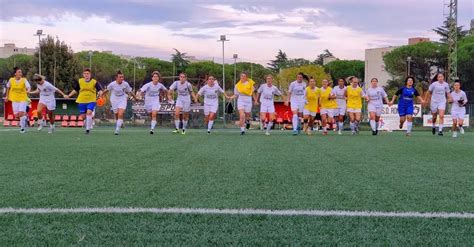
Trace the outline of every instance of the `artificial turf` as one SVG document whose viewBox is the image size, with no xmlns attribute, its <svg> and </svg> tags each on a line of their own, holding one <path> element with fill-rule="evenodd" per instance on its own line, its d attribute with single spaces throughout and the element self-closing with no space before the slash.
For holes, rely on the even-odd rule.
<svg viewBox="0 0 474 247">
<path fill-rule="evenodd" d="M 87 137 L 80 129 L 59 129 L 52 135 L 30 131 L 21 136 L 16 130 L 0 129 L 0 149 L 2 153 L 0 165 L 0 207 L 30 208 L 119 207 L 241 208 L 442 212 L 474 212 L 474 133 L 467 133 L 456 140 L 449 136 L 439 137 L 423 131 L 415 132 L 412 137 L 405 137 L 403 132 L 383 133 L 372 137 L 369 132 L 363 132 L 358 136 L 343 135 L 291 136 L 290 132 L 275 131 L 268 137 L 258 130 L 241 137 L 236 130 L 216 130 L 210 137 L 202 130 L 189 130 L 186 136 L 174 135 L 168 130 L 160 130 L 154 136 L 141 128 L 128 128 L 123 130 L 120 136 L 114 136 L 112 128 L 99 128 Z M 15 244 L 109 244 L 159 243 L 216 244 L 320 244 L 326 243 L 345 244 L 460 244 L 473 245 L 474 220 L 375 218 L 181 215 L 154 215 L 146 214 L 124 215 L 32 215 L 10 214 L 0 216 L 0 242 Z"/>
</svg>

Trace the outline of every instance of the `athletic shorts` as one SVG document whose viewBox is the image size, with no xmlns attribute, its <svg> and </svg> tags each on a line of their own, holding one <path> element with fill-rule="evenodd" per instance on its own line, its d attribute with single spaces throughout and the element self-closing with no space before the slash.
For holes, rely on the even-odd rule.
<svg viewBox="0 0 474 247">
<path fill-rule="evenodd" d="M 153 112 L 154 111 L 159 111 L 161 106 L 160 102 L 157 100 L 153 100 L 149 101 L 145 101 L 145 110 L 149 113 Z"/>
<path fill-rule="evenodd" d="M 177 99 L 175 107 L 178 108 L 178 107 L 182 109 L 182 111 L 187 113 L 190 112 L 191 105 L 191 101 L 189 100 Z"/>
<path fill-rule="evenodd" d="M 400 117 L 403 117 L 409 115 L 413 115 L 414 113 L 414 108 L 413 104 L 401 105 L 400 103 L 398 106 L 398 112 Z"/>
<path fill-rule="evenodd" d="M 260 113 L 268 113 L 272 114 L 275 113 L 275 109 L 274 104 L 261 104 L 260 107 Z"/>
<path fill-rule="evenodd" d="M 218 104 L 204 104 L 204 115 L 206 115 L 206 116 L 210 114 L 211 113 L 217 113 L 218 108 Z"/>
<path fill-rule="evenodd" d="M 119 99 L 111 100 L 111 110 L 115 113 L 119 112 L 118 111 L 118 109 L 123 109 L 125 110 L 127 106 L 127 99 L 125 98 L 121 99 Z"/>
<path fill-rule="evenodd" d="M 309 115 L 310 116 L 315 117 L 317 113 L 315 112 L 310 111 L 306 109 L 303 110 L 303 115 L 305 116 Z"/>
<path fill-rule="evenodd" d="M 237 103 L 237 107 L 239 111 L 242 110 L 244 110 L 245 113 L 250 113 L 252 110 L 252 101 L 250 100 L 251 101 L 238 100 Z"/>
<path fill-rule="evenodd" d="M 435 113 L 439 110 L 445 110 L 446 108 L 446 102 L 431 102 L 430 107 L 432 113 Z"/>
<path fill-rule="evenodd" d="M 16 114 L 20 112 L 26 112 L 27 106 L 27 102 L 12 102 L 13 113 Z"/>
<path fill-rule="evenodd" d="M 336 109 L 335 110 L 335 116 L 342 116 L 346 115 L 346 107 L 340 107 Z"/>
<path fill-rule="evenodd" d="M 337 108 L 333 109 L 323 108 L 321 108 L 320 113 L 321 115 L 325 114 L 326 115 L 330 118 L 333 118 L 335 114 L 335 113 L 337 110 Z"/>
<path fill-rule="evenodd" d="M 456 108 L 451 110 L 451 115 L 453 120 L 456 119 L 460 120 L 464 120 L 466 114 L 466 110 L 465 107 L 461 107 L 463 108 Z"/>
<path fill-rule="evenodd" d="M 96 102 L 91 102 L 89 103 L 79 103 L 78 106 L 80 115 L 81 114 L 84 114 L 88 111 L 86 110 L 94 111 L 96 106 Z"/>
<path fill-rule="evenodd" d="M 304 109 L 305 103 L 305 101 L 303 100 L 291 100 L 290 104 L 292 112 L 293 111 L 299 111 L 297 112 L 302 113 Z"/>
<path fill-rule="evenodd" d="M 377 116 L 381 116 L 382 114 L 383 106 L 379 106 L 373 105 L 369 103 L 368 105 L 368 109 L 369 113 L 371 112 L 375 112 L 376 117 Z"/>
<path fill-rule="evenodd" d="M 351 108 L 347 108 L 347 112 L 352 113 L 361 113 L 362 112 L 361 109 Z"/>
</svg>

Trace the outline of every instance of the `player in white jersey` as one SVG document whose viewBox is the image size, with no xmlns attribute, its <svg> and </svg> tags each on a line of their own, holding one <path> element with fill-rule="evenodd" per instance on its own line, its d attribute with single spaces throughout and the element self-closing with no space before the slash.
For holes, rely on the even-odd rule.
<svg viewBox="0 0 474 247">
<path fill-rule="evenodd" d="M 305 104 L 305 92 L 307 84 L 303 79 L 309 80 L 309 78 L 301 72 L 297 74 L 296 81 L 293 81 L 289 86 L 288 96 L 285 102 L 285 106 L 291 105 L 291 110 L 293 114 L 292 121 L 293 131 L 293 135 L 297 135 L 299 131 L 299 121 L 300 117 L 303 117 L 303 113 Z"/>
<path fill-rule="evenodd" d="M 146 111 L 150 114 L 151 124 L 150 134 L 154 134 L 154 130 L 157 122 L 156 120 L 158 111 L 159 111 L 161 106 L 160 103 L 160 93 L 162 92 L 167 93 L 168 91 L 166 87 L 161 83 L 160 84 L 161 75 L 157 70 L 152 73 L 152 81 L 147 83 L 141 87 L 138 93 L 141 97 L 145 97 L 144 103 Z"/>
<path fill-rule="evenodd" d="M 259 89 L 257 90 L 258 96 L 255 98 L 259 99 L 255 101 L 256 105 L 260 104 L 260 118 L 262 122 L 265 119 L 267 114 L 269 114 L 268 122 L 266 126 L 266 130 L 265 134 L 270 136 L 270 131 L 274 123 L 275 119 L 275 115 L 274 96 L 281 96 L 282 94 L 280 90 L 275 86 L 273 84 L 273 75 L 266 75 L 266 83 L 260 85 Z"/>
<path fill-rule="evenodd" d="M 180 121 L 180 116 L 182 111 L 183 115 L 182 135 L 185 135 L 185 131 L 189 120 L 189 114 L 191 106 L 191 97 L 196 98 L 195 94 L 193 91 L 191 83 L 187 82 L 187 77 L 185 73 L 179 73 L 179 80 L 174 82 L 170 87 L 168 93 L 168 98 L 171 102 L 173 98 L 171 93 L 176 90 L 178 95 L 175 106 L 175 129 L 172 133 L 179 133 Z"/>
<path fill-rule="evenodd" d="M 347 104 L 346 105 L 347 97 L 347 92 L 346 81 L 343 77 L 338 80 L 338 86 L 337 86 L 333 88 L 333 92 L 336 96 L 336 101 L 338 105 L 338 107 L 335 113 L 336 123 L 337 121 L 338 134 L 341 135 L 344 128 L 344 118 L 346 114 Z"/>
<path fill-rule="evenodd" d="M 438 135 L 441 136 L 443 135 L 444 119 L 445 112 L 447 101 L 451 102 L 451 98 L 449 84 L 443 80 L 445 80 L 443 73 L 438 73 L 434 81 L 429 87 L 428 93 L 424 101 L 427 102 L 427 98 L 431 95 L 431 102 L 430 107 L 432 115 L 432 134 L 434 135 L 436 132 L 436 121 L 439 113 L 439 124 Z"/>
<path fill-rule="evenodd" d="M 453 86 L 454 88 L 455 89 L 451 92 L 452 102 L 451 114 L 452 116 L 453 124 L 452 128 L 453 136 L 455 139 L 457 137 L 458 129 L 462 135 L 464 132 L 463 125 L 466 112 L 466 105 L 468 102 L 467 96 L 465 92 L 461 90 L 461 85 L 459 80 L 456 80 Z"/>
<path fill-rule="evenodd" d="M 116 72 L 116 80 L 112 82 L 108 85 L 103 93 L 110 92 L 111 94 L 110 99 L 111 105 L 111 109 L 115 115 L 116 123 L 116 128 L 114 134 L 119 135 L 120 128 L 122 127 L 124 115 L 125 111 L 127 107 L 127 99 L 130 97 L 135 97 L 132 93 L 132 89 L 129 84 L 129 83 L 124 80 L 124 73 L 120 70 Z"/>
<path fill-rule="evenodd" d="M 33 81 L 37 83 L 37 89 L 29 93 L 32 94 L 39 94 L 40 98 L 37 107 L 38 127 L 38 131 L 41 131 L 45 123 L 43 116 L 43 109 L 46 109 L 50 124 L 48 133 L 50 134 L 53 133 L 55 126 L 54 112 L 56 107 L 56 103 L 55 94 L 57 92 L 61 94 L 65 98 L 70 98 L 66 94 L 54 86 L 50 83 L 46 81 L 44 76 L 37 74 L 33 75 Z"/>
<path fill-rule="evenodd" d="M 219 86 L 214 76 L 209 76 L 207 80 L 207 84 L 202 87 L 198 92 L 194 100 L 197 104 L 199 102 L 198 98 L 203 95 L 204 99 L 204 108 L 205 122 L 207 125 L 207 131 L 210 135 L 218 108 L 218 100 L 219 94 L 224 94 L 227 99 L 229 96 L 225 94 L 224 90 Z"/>
<path fill-rule="evenodd" d="M 392 103 L 388 100 L 388 96 L 384 89 L 378 86 L 378 78 L 372 78 L 370 87 L 366 90 L 366 100 L 368 103 L 368 108 L 371 130 L 372 128 L 372 135 L 378 135 L 378 126 L 381 114 L 382 114 L 384 100 L 390 107 Z"/>
</svg>

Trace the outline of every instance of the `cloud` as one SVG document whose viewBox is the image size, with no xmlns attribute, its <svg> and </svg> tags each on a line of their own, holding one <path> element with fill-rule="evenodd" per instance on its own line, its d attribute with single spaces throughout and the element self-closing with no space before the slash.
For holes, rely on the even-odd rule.
<svg viewBox="0 0 474 247">
<path fill-rule="evenodd" d="M 162 49 L 152 46 L 137 44 L 126 43 L 113 41 L 104 39 L 93 39 L 81 42 L 81 46 L 88 47 L 92 50 L 107 51 L 111 51 L 115 54 L 121 54 L 137 56 L 152 57 L 158 57 L 162 58 L 169 59 L 170 55 L 173 51 L 172 50 Z"/>
</svg>

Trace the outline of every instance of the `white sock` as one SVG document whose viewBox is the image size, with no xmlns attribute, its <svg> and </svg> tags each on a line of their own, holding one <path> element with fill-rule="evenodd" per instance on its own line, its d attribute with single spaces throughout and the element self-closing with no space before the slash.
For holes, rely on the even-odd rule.
<svg viewBox="0 0 474 247">
<path fill-rule="evenodd" d="M 151 129 L 154 130 L 156 126 L 157 121 L 156 120 L 152 120 L 151 123 Z"/>
<path fill-rule="evenodd" d="M 180 120 L 175 120 L 175 128 L 178 129 L 179 129 Z"/>
<path fill-rule="evenodd" d="M 355 129 L 355 123 L 354 122 L 350 122 L 350 128 L 353 132 Z"/>
<path fill-rule="evenodd" d="M 188 121 L 183 121 L 183 130 L 185 130 L 187 126 Z"/>
<path fill-rule="evenodd" d="M 442 132 L 443 130 L 444 125 L 440 123 L 439 126 L 439 132 Z"/>
<path fill-rule="evenodd" d="M 323 132 L 327 132 L 327 127 L 325 125 L 323 128 Z"/>
<path fill-rule="evenodd" d="M 269 122 L 268 122 L 266 130 L 267 133 L 269 133 L 273 125 L 273 122 L 271 121 Z"/>
<path fill-rule="evenodd" d="M 344 123 L 343 122 L 339 122 L 338 124 L 340 132 L 341 131 L 342 131 L 344 127 L 343 126 Z"/>
<path fill-rule="evenodd" d="M 375 123 L 375 128 L 377 132 L 379 126 L 379 122 L 377 120 Z"/>
<path fill-rule="evenodd" d="M 372 130 L 375 131 L 376 131 L 376 125 L 375 120 L 370 120 L 370 125 Z"/>
<path fill-rule="evenodd" d="M 245 127 L 240 127 L 241 132 L 245 132 Z"/>
<path fill-rule="evenodd" d="M 21 118 L 20 116 L 20 127 L 21 129 L 25 129 L 27 118 L 26 116 L 22 116 Z"/>
<path fill-rule="evenodd" d="M 407 133 L 411 133 L 413 124 L 413 122 L 407 122 Z"/>
<path fill-rule="evenodd" d="M 38 126 L 43 126 L 43 119 L 38 119 Z"/>
<path fill-rule="evenodd" d="M 86 130 L 90 130 L 92 125 L 92 117 L 91 115 L 87 115 L 86 118 Z"/>
<path fill-rule="evenodd" d="M 434 120 L 434 122 L 432 124 L 432 128 L 435 128 L 436 126 L 436 120 Z"/>
<path fill-rule="evenodd" d="M 299 118 L 297 114 L 294 114 L 292 120 L 293 129 L 295 132 L 298 128 L 299 120 Z"/>
<path fill-rule="evenodd" d="M 123 123 L 123 119 L 118 119 L 116 123 L 116 131 L 118 132 L 120 129 Z"/>
<path fill-rule="evenodd" d="M 209 120 L 208 123 L 208 131 L 211 131 L 214 121 L 213 120 Z"/>
<path fill-rule="evenodd" d="M 52 129 L 56 128 L 55 127 L 54 123 L 50 123 L 50 128 Z"/>
</svg>

